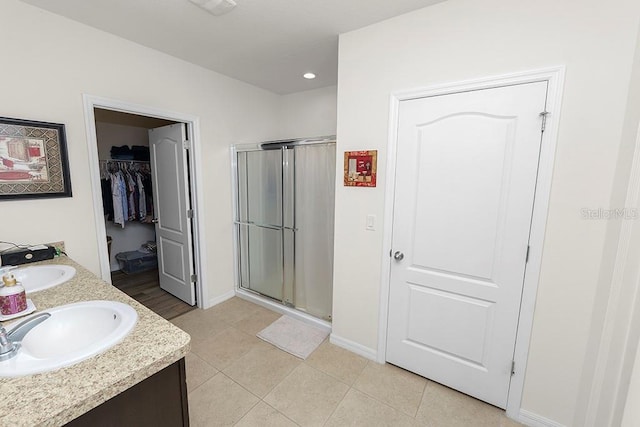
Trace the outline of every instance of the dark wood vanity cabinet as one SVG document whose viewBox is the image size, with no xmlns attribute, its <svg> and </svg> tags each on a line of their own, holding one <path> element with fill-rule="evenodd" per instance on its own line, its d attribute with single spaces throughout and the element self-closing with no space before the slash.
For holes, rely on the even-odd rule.
<svg viewBox="0 0 640 427">
<path fill-rule="evenodd" d="M 158 427 L 165 426 L 169 427 L 188 426 L 189 421 L 185 367 L 185 359 L 183 358 L 155 374 L 68 423 L 67 426 L 75 427 L 82 426 L 101 427 L 99 426 L 138 427 L 148 426 Z"/>
</svg>

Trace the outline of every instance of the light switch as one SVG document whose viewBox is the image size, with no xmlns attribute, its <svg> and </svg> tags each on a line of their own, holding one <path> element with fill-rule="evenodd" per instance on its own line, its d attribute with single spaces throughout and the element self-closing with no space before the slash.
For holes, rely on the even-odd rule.
<svg viewBox="0 0 640 427">
<path fill-rule="evenodd" d="M 371 231 L 375 231 L 375 228 L 376 216 L 372 214 L 370 214 L 366 216 L 366 230 Z"/>
</svg>

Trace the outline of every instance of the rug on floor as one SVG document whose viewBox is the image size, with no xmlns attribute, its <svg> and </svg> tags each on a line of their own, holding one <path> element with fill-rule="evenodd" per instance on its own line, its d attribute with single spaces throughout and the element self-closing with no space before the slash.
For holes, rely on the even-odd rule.
<svg viewBox="0 0 640 427">
<path fill-rule="evenodd" d="M 286 316 L 282 316 L 257 334 L 257 337 L 291 354 L 304 360 L 321 344 L 328 335 L 326 331 L 293 318 Z"/>
</svg>

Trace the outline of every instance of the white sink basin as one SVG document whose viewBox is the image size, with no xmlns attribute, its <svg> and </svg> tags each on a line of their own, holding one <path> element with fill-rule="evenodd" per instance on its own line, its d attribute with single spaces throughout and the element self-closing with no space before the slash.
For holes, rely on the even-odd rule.
<svg viewBox="0 0 640 427">
<path fill-rule="evenodd" d="M 34 266 L 22 267 L 8 272 L 13 273 L 17 280 L 22 283 L 27 293 L 32 293 L 53 287 L 61 284 L 73 278 L 76 272 L 74 267 L 63 265 L 42 265 L 38 266 Z"/>
<path fill-rule="evenodd" d="M 10 359 L 0 362 L 0 377 L 14 377 L 50 371 L 75 364 L 105 351 L 122 341 L 131 331 L 137 322 L 137 312 L 127 304 L 113 301 L 88 301 L 60 306 L 44 311 L 52 315 L 35 327 L 25 335 L 17 355 Z M 12 331 L 12 326 L 7 327 L 8 333 Z"/>
</svg>

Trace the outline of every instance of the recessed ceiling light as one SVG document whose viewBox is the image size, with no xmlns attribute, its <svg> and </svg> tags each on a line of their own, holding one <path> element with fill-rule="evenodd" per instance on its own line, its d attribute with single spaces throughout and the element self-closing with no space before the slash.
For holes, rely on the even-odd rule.
<svg viewBox="0 0 640 427">
<path fill-rule="evenodd" d="M 303 77 L 306 79 L 310 79 L 308 80 L 315 79 L 316 77 L 316 75 L 314 73 L 308 72 L 303 75 Z"/>
</svg>

